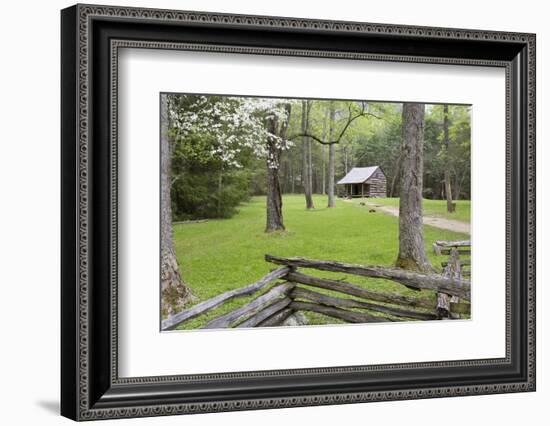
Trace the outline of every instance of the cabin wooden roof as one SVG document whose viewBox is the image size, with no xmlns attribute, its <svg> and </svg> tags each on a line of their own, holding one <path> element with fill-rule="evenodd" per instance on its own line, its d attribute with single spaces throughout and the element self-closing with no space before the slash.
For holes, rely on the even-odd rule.
<svg viewBox="0 0 550 426">
<path fill-rule="evenodd" d="M 370 166 L 368 167 L 356 167 L 352 169 L 341 179 L 336 184 L 354 184 L 365 183 L 375 172 L 380 166 Z"/>
</svg>

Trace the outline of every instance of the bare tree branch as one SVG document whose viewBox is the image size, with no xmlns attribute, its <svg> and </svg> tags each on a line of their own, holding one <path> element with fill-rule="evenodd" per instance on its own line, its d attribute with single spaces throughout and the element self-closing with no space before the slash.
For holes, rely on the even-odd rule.
<svg viewBox="0 0 550 426">
<path fill-rule="evenodd" d="M 308 132 L 302 132 L 291 136 L 285 139 L 290 140 L 295 139 L 299 137 L 308 137 L 323 145 L 328 145 L 339 144 L 344 135 L 351 124 L 356 120 L 361 117 L 372 117 L 378 119 L 383 119 L 382 117 L 370 112 L 366 110 L 366 103 L 361 101 L 361 112 L 354 114 L 352 110 L 352 103 L 348 103 L 348 117 L 346 122 L 344 126 L 336 139 L 332 140 L 325 140 L 319 137 Z"/>
</svg>

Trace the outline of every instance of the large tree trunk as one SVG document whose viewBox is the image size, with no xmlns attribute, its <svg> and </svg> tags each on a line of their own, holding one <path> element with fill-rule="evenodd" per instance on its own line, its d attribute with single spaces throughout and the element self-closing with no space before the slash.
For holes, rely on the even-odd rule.
<svg viewBox="0 0 550 426">
<path fill-rule="evenodd" d="M 452 194 L 451 181 L 449 161 L 449 129 L 448 110 L 448 106 L 446 103 L 443 108 L 444 119 L 443 122 L 444 135 L 445 153 L 446 165 L 444 173 L 445 186 L 445 190 L 447 205 L 447 212 L 451 213 L 455 211 L 455 204 L 453 203 Z"/>
<path fill-rule="evenodd" d="M 333 142 L 329 146 L 328 174 L 328 185 L 327 189 L 328 201 L 328 208 L 332 208 L 335 207 L 335 199 L 334 195 L 335 183 L 335 148 Z M 332 141 L 334 136 L 335 107 L 334 102 L 330 102 L 329 125 L 329 140 Z"/>
<path fill-rule="evenodd" d="M 279 171 L 281 150 L 273 140 L 269 139 L 267 142 L 268 154 L 266 162 L 267 166 L 267 189 L 266 212 L 266 228 L 265 232 L 281 231 L 285 230 L 283 222 L 281 189 L 279 179 Z M 268 131 L 274 135 L 278 135 L 283 139 L 286 135 L 286 131 L 288 124 L 288 120 L 284 123 L 280 125 L 276 117 L 272 117 L 267 120 Z M 286 106 L 288 118 L 290 116 L 290 103 Z"/>
<path fill-rule="evenodd" d="M 306 136 L 302 136 L 303 158 L 302 183 L 303 183 L 306 204 L 306 208 L 310 209 L 314 208 L 312 196 L 312 178 L 311 155 L 311 143 L 310 138 Z M 309 131 L 309 118 L 311 106 L 311 102 L 307 100 L 302 100 L 302 121 L 301 125 L 303 135 L 307 134 Z"/>
<path fill-rule="evenodd" d="M 324 145 L 321 146 L 322 152 L 322 171 L 321 192 L 323 195 L 327 194 L 326 186 L 327 174 L 327 161 L 328 149 L 326 149 Z M 326 110 L 323 122 L 323 140 L 327 140 L 328 128 L 329 110 Z"/>
<path fill-rule="evenodd" d="M 312 145 L 311 140 L 312 139 L 308 138 L 308 165 L 307 172 L 308 170 L 309 190 L 310 194 L 313 194 L 314 190 L 314 183 L 315 181 L 313 173 L 313 169 L 312 150 Z M 311 203 L 313 209 L 314 208 L 313 203 L 313 199 Z"/>
<path fill-rule="evenodd" d="M 291 187 L 290 191 L 293 195 L 295 192 L 295 178 L 293 166 L 291 157 L 290 159 L 289 157 L 290 176 L 291 178 Z"/>
<path fill-rule="evenodd" d="M 327 152 L 323 145 L 322 150 L 322 168 L 321 189 L 321 194 L 325 195 L 327 193 L 326 188 L 326 158 Z"/>
<path fill-rule="evenodd" d="M 393 176 L 389 195 L 390 197 L 394 197 L 396 193 L 396 184 L 399 180 L 399 178 L 401 173 L 402 157 L 401 153 L 397 161 L 397 164 L 394 176 Z"/>
<path fill-rule="evenodd" d="M 455 194 L 454 199 L 457 200 L 460 198 L 462 191 L 462 187 L 464 180 L 467 175 L 467 171 L 463 171 L 459 178 L 458 172 L 455 181 Z"/>
<path fill-rule="evenodd" d="M 399 220 L 399 252 L 396 265 L 402 268 L 423 271 L 431 271 L 431 266 L 426 255 L 424 245 L 422 209 L 423 165 L 423 152 L 424 104 L 412 103 L 405 103 L 403 107 L 402 120 L 402 130 L 401 153 L 402 158 L 401 173 Z"/>
<path fill-rule="evenodd" d="M 348 147 L 346 146 L 344 146 L 342 151 L 343 153 L 343 161 L 345 176 L 349 171 L 349 170 L 348 163 L 349 165 L 348 158 Z"/>
<path fill-rule="evenodd" d="M 285 229 L 283 222 L 282 209 L 282 199 L 278 173 L 278 168 L 271 165 L 268 160 L 267 169 L 267 211 L 266 232 L 271 232 Z M 280 154 L 278 149 L 272 145 L 275 145 L 271 141 L 268 145 L 268 154 L 272 159 L 277 159 Z"/>
<path fill-rule="evenodd" d="M 174 249 L 172 225 L 171 194 L 171 162 L 173 151 L 173 143 L 170 141 L 168 132 L 169 128 L 168 105 L 168 100 L 167 95 L 161 95 L 161 102 L 161 212 L 161 306 L 161 312 L 163 316 L 169 316 L 179 312 L 192 297 L 190 289 L 184 283 L 181 276 Z"/>
</svg>

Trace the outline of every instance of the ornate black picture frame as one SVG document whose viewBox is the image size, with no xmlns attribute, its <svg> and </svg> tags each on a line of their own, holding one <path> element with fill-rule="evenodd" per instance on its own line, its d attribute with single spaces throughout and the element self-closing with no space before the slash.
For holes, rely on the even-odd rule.
<svg viewBox="0 0 550 426">
<path fill-rule="evenodd" d="M 75 420 L 84 420 L 256 409 L 528 391 L 535 391 L 535 34 L 344 22 L 86 5 L 76 5 L 61 12 L 62 90 L 62 149 L 62 268 L 61 301 L 62 339 L 61 414 Z M 116 140 L 117 48 L 124 47 L 286 55 L 499 67 L 506 69 L 507 150 L 506 179 L 506 354 L 505 358 L 421 363 L 263 371 L 177 376 L 119 378 L 117 364 L 117 151 Z"/>
</svg>

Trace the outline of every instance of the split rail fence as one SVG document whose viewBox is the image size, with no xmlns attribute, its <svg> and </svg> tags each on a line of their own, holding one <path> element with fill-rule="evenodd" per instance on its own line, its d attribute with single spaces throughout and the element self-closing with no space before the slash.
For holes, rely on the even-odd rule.
<svg viewBox="0 0 550 426">
<path fill-rule="evenodd" d="M 449 255 L 448 260 L 440 262 L 444 270 L 444 275 L 459 280 L 466 279 L 471 280 L 471 243 L 469 240 L 459 241 L 443 241 L 439 240 L 433 244 L 433 248 L 436 255 Z M 443 293 L 438 293 L 438 300 L 437 309 L 442 312 L 444 317 L 454 319 L 460 318 L 460 314 L 466 314 L 470 315 L 470 302 L 461 301 L 457 296 L 453 296 Z"/>
<path fill-rule="evenodd" d="M 457 246 L 442 246 L 441 254 L 450 253 L 443 274 L 423 274 L 396 268 L 350 264 L 333 261 L 315 260 L 296 257 L 288 258 L 266 255 L 265 260 L 279 266 L 258 281 L 247 286 L 232 290 L 197 304 L 162 321 L 162 330 L 171 330 L 183 323 L 206 313 L 233 299 L 262 293 L 257 297 L 239 308 L 209 320 L 203 328 L 209 329 L 280 326 L 298 312 L 314 312 L 351 323 L 363 323 L 417 320 L 456 319 L 469 314 L 470 281 L 463 279 Z M 302 269 L 313 269 L 392 281 L 418 291 L 420 296 L 414 297 L 371 290 L 342 280 L 322 278 L 303 273 Z M 321 293 L 315 289 L 331 290 L 332 294 Z M 347 297 L 336 297 L 333 293 L 339 293 Z"/>
</svg>

